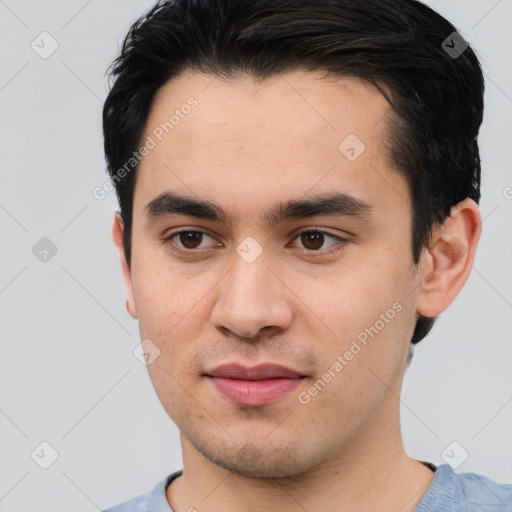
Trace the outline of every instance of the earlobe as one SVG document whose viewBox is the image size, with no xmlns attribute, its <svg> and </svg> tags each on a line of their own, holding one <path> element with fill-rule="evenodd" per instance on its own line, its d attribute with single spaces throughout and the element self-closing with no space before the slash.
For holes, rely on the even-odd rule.
<svg viewBox="0 0 512 512">
<path fill-rule="evenodd" d="M 126 308 L 128 312 L 133 318 L 137 319 L 137 314 L 130 267 L 126 259 L 123 241 L 124 227 L 120 212 L 117 211 L 114 216 L 112 231 L 114 242 L 119 251 L 122 269 L 123 277 L 125 285 L 127 298 L 126 303 Z"/>
<path fill-rule="evenodd" d="M 444 311 L 454 300 L 468 279 L 474 260 L 478 243 L 481 233 L 481 218 L 478 206 L 472 199 L 467 198 L 452 208 L 449 216 L 440 227 L 434 229 L 431 245 L 424 252 L 421 263 L 423 267 L 423 278 L 417 300 L 417 312 L 426 317 L 434 317 Z"/>
</svg>

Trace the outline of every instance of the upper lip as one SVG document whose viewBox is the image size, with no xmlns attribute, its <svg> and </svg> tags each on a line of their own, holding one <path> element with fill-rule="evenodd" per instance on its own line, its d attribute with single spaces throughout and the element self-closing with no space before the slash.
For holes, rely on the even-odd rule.
<svg viewBox="0 0 512 512">
<path fill-rule="evenodd" d="M 211 377 L 219 377 L 243 380 L 263 380 L 275 378 L 300 378 L 304 376 L 289 368 L 279 365 L 267 363 L 263 363 L 256 366 L 249 367 L 236 363 L 229 363 L 218 366 L 204 374 Z"/>
</svg>

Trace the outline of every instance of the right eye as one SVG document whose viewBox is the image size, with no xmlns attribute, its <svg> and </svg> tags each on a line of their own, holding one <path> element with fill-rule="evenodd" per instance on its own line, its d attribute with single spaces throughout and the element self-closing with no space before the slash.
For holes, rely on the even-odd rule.
<svg viewBox="0 0 512 512">
<path fill-rule="evenodd" d="M 182 229 L 165 236 L 163 241 L 172 251 L 180 254 L 197 252 L 200 249 L 205 249 L 201 245 L 205 237 L 214 238 L 205 232 L 191 229 Z M 216 246 L 221 245 L 217 243 Z"/>
</svg>

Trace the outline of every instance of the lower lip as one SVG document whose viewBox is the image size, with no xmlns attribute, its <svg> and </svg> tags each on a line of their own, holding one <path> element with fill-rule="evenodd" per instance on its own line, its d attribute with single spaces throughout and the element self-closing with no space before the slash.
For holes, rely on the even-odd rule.
<svg viewBox="0 0 512 512">
<path fill-rule="evenodd" d="M 279 378 L 263 380 L 241 380 L 218 377 L 209 377 L 214 386 L 227 398 L 239 405 L 252 406 L 261 406 L 270 404 L 278 400 L 291 391 L 299 386 L 302 381 L 302 378 Z"/>
</svg>

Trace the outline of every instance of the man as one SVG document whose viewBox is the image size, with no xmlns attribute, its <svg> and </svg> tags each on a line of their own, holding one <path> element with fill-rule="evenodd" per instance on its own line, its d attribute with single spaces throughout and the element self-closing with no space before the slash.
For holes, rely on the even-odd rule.
<svg viewBox="0 0 512 512">
<path fill-rule="evenodd" d="M 401 440 L 398 397 L 411 346 L 426 336 L 435 320 L 454 300 L 469 276 L 481 232 L 479 152 L 476 140 L 483 113 L 483 79 L 476 55 L 449 22 L 415 0 L 259 0 L 178 0 L 160 2 L 133 25 L 111 72 L 115 82 L 104 106 L 105 153 L 121 207 L 114 220 L 113 236 L 120 253 L 130 315 L 138 320 L 150 377 L 164 409 L 180 429 L 184 468 L 160 481 L 155 488 L 108 511 L 342 511 L 511 511 L 512 487 L 474 474 L 456 475 L 451 468 L 409 458 Z"/>
</svg>

